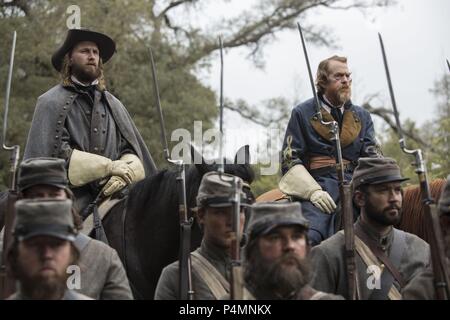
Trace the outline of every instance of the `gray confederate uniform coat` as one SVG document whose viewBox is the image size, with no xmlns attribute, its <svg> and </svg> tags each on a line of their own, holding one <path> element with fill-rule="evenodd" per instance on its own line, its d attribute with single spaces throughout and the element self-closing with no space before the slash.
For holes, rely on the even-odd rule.
<svg viewBox="0 0 450 320">
<path fill-rule="evenodd" d="M 437 298 L 434 286 L 434 278 L 431 266 L 426 269 L 414 277 L 407 286 L 403 289 L 402 294 L 402 299 L 407 300 L 434 300 Z"/>
<path fill-rule="evenodd" d="M 133 298 L 128 279 L 121 261 L 115 249 L 112 248 L 102 242 L 90 238 L 85 235 L 80 233 L 75 241 L 75 245 L 80 251 L 80 258 L 78 264 L 81 270 L 81 287 L 78 292 L 98 300 L 128 300 Z"/>
<path fill-rule="evenodd" d="M 39 97 L 36 106 L 24 153 L 24 159 L 36 157 L 52 157 L 61 158 L 69 161 L 73 149 L 97 154 L 117 161 L 124 153 L 134 153 L 140 158 L 145 169 L 146 177 L 156 173 L 156 166 L 142 138 L 128 112 L 121 102 L 108 91 L 101 92 L 93 87 L 89 89 L 75 85 L 65 86 L 58 84 Z M 76 208 L 81 212 L 95 197 L 101 188 L 97 184 L 92 183 L 87 185 L 72 189 L 76 198 Z"/>
<path fill-rule="evenodd" d="M 174 300 L 179 299 L 178 281 L 179 277 L 179 263 L 177 261 L 164 268 L 159 279 L 155 293 L 155 300 Z M 228 281 L 230 280 L 230 276 L 229 272 L 231 261 L 228 253 L 222 249 L 204 241 L 202 241 L 201 245 L 195 252 L 199 253 L 211 263 L 224 278 Z M 216 300 L 216 298 L 204 280 L 199 277 L 194 267 L 192 273 L 192 281 L 195 300 Z"/>
<path fill-rule="evenodd" d="M 340 295 L 347 299 L 350 299 L 348 292 L 347 277 L 345 259 L 345 244 L 344 233 L 341 231 L 336 234 L 312 249 L 311 253 L 312 269 L 314 273 L 311 284 L 314 289 Z M 430 259 L 430 252 L 429 245 L 424 241 L 415 235 L 408 233 L 404 233 L 405 248 L 402 252 L 399 267 L 397 268 L 405 283 L 408 284 L 414 276 L 422 271 L 429 265 Z M 370 289 L 368 283 L 372 283 L 373 275 L 367 272 L 368 268 L 359 254 L 355 251 L 359 287 L 360 299 L 365 300 L 370 300 L 374 289 Z M 371 227 L 364 224 L 359 218 L 355 224 L 355 228 L 360 228 L 367 236 L 376 241 L 389 257 L 394 236 L 394 228 L 385 235 L 381 236 L 374 231 Z M 393 284 L 399 292 L 400 290 L 400 285 L 395 279 Z"/>
</svg>

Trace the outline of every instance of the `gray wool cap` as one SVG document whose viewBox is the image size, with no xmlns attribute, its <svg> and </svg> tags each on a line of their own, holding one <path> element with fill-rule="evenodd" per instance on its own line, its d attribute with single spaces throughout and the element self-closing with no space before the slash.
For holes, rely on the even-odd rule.
<svg viewBox="0 0 450 320">
<path fill-rule="evenodd" d="M 400 168 L 395 160 L 387 157 L 383 158 L 371 158 L 367 157 L 365 158 L 361 158 L 358 160 L 358 164 L 353 173 L 352 181 L 352 185 L 353 191 L 362 185 L 368 185 L 385 183 L 390 182 L 400 182 L 405 181 L 410 179 L 401 176 Z"/>
<path fill-rule="evenodd" d="M 242 191 L 243 181 L 240 177 L 224 173 L 220 174 L 219 172 L 213 171 L 205 174 L 202 178 L 197 197 L 197 207 L 228 207 L 232 205 L 230 201 L 235 192 L 235 188 L 233 185 L 233 179 L 237 179 L 239 182 L 239 192 L 241 196 L 241 206 L 248 206 L 247 202 L 246 194 Z"/>
<path fill-rule="evenodd" d="M 77 233 L 74 224 L 72 212 L 72 201 L 69 199 L 60 200 L 52 199 L 24 199 L 15 202 L 16 218 L 14 228 L 14 235 L 20 241 L 36 236 L 42 235 L 51 236 L 70 241 L 74 241 Z"/>
<path fill-rule="evenodd" d="M 58 158 L 40 157 L 38 158 L 30 158 L 23 161 L 22 162 L 19 167 L 18 184 L 19 190 L 23 191 L 35 185 L 51 185 L 63 189 L 68 187 L 68 181 L 65 160 Z"/>
<path fill-rule="evenodd" d="M 281 226 L 288 226 L 297 225 L 307 229 L 309 228 L 309 221 L 303 216 L 300 202 L 262 202 L 260 203 L 256 203 L 251 206 L 251 214 L 247 230 L 251 240 L 258 236 L 268 234 L 274 229 Z"/>
</svg>

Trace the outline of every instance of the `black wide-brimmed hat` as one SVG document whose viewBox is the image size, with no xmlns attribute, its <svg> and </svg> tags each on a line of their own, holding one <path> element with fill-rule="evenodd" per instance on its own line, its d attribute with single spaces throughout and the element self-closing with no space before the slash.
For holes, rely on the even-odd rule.
<svg viewBox="0 0 450 320">
<path fill-rule="evenodd" d="M 53 54 L 52 59 L 52 64 L 57 71 L 61 72 L 64 56 L 78 43 L 84 41 L 89 41 L 93 42 L 97 44 L 99 50 L 99 54 L 102 59 L 103 63 L 105 63 L 112 57 L 115 52 L 116 46 L 115 42 L 108 36 L 104 34 L 97 32 L 85 29 L 70 29 L 67 33 L 66 39 L 60 48 Z"/>
</svg>

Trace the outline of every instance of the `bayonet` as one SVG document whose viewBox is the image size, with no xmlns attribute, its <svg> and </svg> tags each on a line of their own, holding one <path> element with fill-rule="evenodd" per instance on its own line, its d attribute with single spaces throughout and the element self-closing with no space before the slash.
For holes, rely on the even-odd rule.
<svg viewBox="0 0 450 320">
<path fill-rule="evenodd" d="M 160 99 L 159 90 L 156 72 L 156 67 L 154 61 L 152 49 L 149 48 L 154 88 L 155 101 L 160 121 L 161 135 L 165 159 L 170 163 L 176 165 L 177 171 L 177 177 L 176 177 L 178 193 L 179 205 L 180 231 L 179 271 L 179 300 L 194 300 L 194 293 L 192 283 L 192 269 L 190 252 L 191 230 L 193 219 L 188 217 L 187 212 L 187 204 L 185 178 L 185 164 L 182 159 L 171 159 L 169 151 L 162 109 Z"/>
<path fill-rule="evenodd" d="M 16 179 L 17 175 L 17 169 L 20 156 L 20 146 L 18 145 L 8 146 L 6 141 L 7 139 L 7 130 L 9 106 L 13 69 L 17 34 L 14 30 L 12 42 L 8 75 L 6 86 L 5 106 L 3 122 L 2 143 L 2 149 L 11 152 L 10 161 L 10 181 L 9 190 L 6 201 L 5 222 L 3 241 L 3 246 L 2 259 L 0 267 L 0 292 L 2 297 L 6 298 L 15 291 L 15 284 L 14 279 L 7 270 L 6 265 L 7 251 L 12 240 L 12 231 L 15 215 L 14 204 L 18 197 L 17 190 L 17 183 Z"/>
<path fill-rule="evenodd" d="M 401 126 L 399 115 L 394 95 L 393 87 L 388 65 L 385 49 L 382 37 L 378 32 L 379 39 L 391 100 L 397 127 L 397 132 L 399 136 L 399 143 L 401 148 L 404 153 L 414 156 L 415 160 L 414 164 L 416 168 L 415 171 L 418 176 L 419 180 L 422 200 L 425 211 L 425 218 L 430 237 L 429 241 L 431 253 L 433 273 L 435 278 L 435 287 L 436 295 L 439 300 L 448 300 L 450 292 L 446 261 L 445 259 L 442 232 L 433 199 L 432 199 L 427 176 L 427 172 L 421 149 L 408 149 L 406 143 Z"/>
</svg>

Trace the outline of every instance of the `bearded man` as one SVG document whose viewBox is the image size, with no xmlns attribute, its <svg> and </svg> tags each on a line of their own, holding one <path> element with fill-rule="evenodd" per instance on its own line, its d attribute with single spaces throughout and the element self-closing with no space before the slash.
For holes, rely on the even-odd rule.
<svg viewBox="0 0 450 320">
<path fill-rule="evenodd" d="M 409 179 L 401 176 L 400 169 L 394 159 L 388 158 L 360 158 L 353 175 L 352 185 L 354 202 L 361 210 L 360 216 L 354 225 L 355 239 L 357 283 L 356 288 L 360 300 L 396 300 L 401 299 L 400 292 L 412 279 L 430 264 L 430 249 L 427 243 L 415 235 L 397 229 L 392 227 L 400 222 L 403 196 L 401 182 Z M 311 250 L 311 258 L 314 270 L 312 285 L 315 289 L 342 295 L 347 299 L 349 298 L 345 253 L 345 237 L 344 232 L 340 231 Z"/>
<path fill-rule="evenodd" d="M 52 57 L 52 65 L 61 75 L 61 82 L 38 98 L 24 153 L 24 159 L 39 157 L 53 157 L 65 159 L 67 165 L 70 187 L 75 196 L 75 207 L 81 213 L 99 194 L 102 199 L 112 195 L 119 195 L 119 191 L 132 183 L 140 180 L 156 171 L 154 162 L 142 138 L 123 104 L 106 89 L 103 65 L 113 56 L 116 46 L 114 41 L 106 35 L 94 31 L 73 29 L 68 31 L 65 41 Z"/>
<path fill-rule="evenodd" d="M 79 252 L 74 243 L 77 232 L 72 215 L 72 201 L 67 199 L 63 200 L 46 200 L 40 199 L 38 200 L 20 200 L 15 203 L 16 215 L 14 230 L 14 238 L 7 257 L 12 274 L 18 281 L 19 286 L 16 293 L 9 297 L 10 300 L 93 300 L 68 288 L 69 267 L 77 263 L 79 256 Z"/>
<path fill-rule="evenodd" d="M 328 126 L 321 124 L 317 115 L 317 107 L 314 99 L 309 99 L 293 109 L 286 131 L 283 145 L 282 160 L 282 172 L 283 176 L 279 184 L 279 189 L 284 193 L 302 202 L 303 215 L 310 221 L 309 238 L 312 245 L 316 245 L 336 232 L 339 228 L 335 216 L 336 209 L 339 198 L 338 178 L 336 168 L 336 147 Z M 333 56 L 319 63 L 317 73 L 316 82 L 322 117 L 325 122 L 335 121 L 339 123 L 340 138 L 344 168 L 345 179 L 350 182 L 355 165 L 360 157 L 381 157 L 376 144 L 374 128 L 370 114 L 362 108 L 353 104 L 351 100 L 351 92 L 352 78 L 345 57 Z"/>
<path fill-rule="evenodd" d="M 247 289 L 250 294 L 246 299 L 281 300 L 342 300 L 342 297 L 315 290 L 309 285 L 310 277 L 310 266 L 307 256 L 309 249 L 307 232 L 309 223 L 302 214 L 300 203 L 275 203 L 257 203 L 251 207 L 252 212 L 248 228 L 249 241 L 245 249 L 244 277 Z"/>
</svg>

